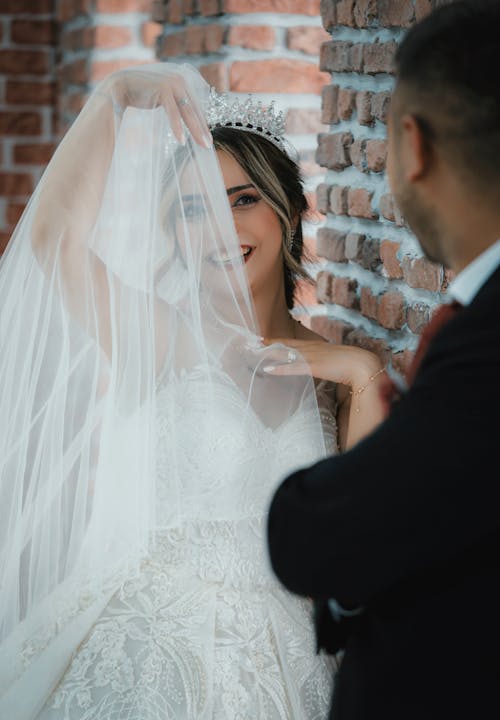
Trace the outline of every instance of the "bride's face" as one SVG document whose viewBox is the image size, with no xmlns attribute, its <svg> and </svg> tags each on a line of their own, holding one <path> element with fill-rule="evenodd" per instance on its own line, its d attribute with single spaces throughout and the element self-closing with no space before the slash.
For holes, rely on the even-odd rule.
<svg viewBox="0 0 500 720">
<path fill-rule="evenodd" d="M 224 225 L 221 218 L 210 217 L 215 210 L 207 200 L 206 192 L 194 167 L 188 164 L 182 172 L 180 180 L 182 199 L 181 208 L 176 216 L 175 231 L 177 248 L 185 265 L 189 265 L 192 269 L 197 268 L 203 285 L 212 291 L 230 287 L 235 292 L 242 280 L 240 273 L 244 268 L 253 298 L 282 285 L 284 290 L 284 265 L 282 249 L 282 231 L 278 216 L 272 207 L 266 202 L 239 163 L 227 152 L 218 149 L 217 155 L 234 223 L 237 239 L 231 231 L 224 238 Z"/>
<path fill-rule="evenodd" d="M 230 206 L 251 291 L 254 298 L 267 289 L 278 286 L 283 280 L 284 274 L 282 248 L 282 232 L 279 219 L 273 208 L 263 199 L 258 190 L 238 162 L 226 152 L 219 150 L 217 154 Z"/>
</svg>

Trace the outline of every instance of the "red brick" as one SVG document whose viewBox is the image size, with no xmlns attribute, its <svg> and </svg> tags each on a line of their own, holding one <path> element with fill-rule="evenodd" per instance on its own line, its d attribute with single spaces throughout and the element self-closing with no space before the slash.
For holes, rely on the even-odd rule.
<svg viewBox="0 0 500 720">
<path fill-rule="evenodd" d="M 203 48 L 206 53 L 218 52 L 224 43 L 225 27 L 219 24 L 211 24 L 204 27 L 204 43 Z"/>
<path fill-rule="evenodd" d="M 1 13 L 6 15 L 15 14 L 27 14 L 31 15 L 42 14 L 50 14 L 53 10 L 53 0 L 2 0 Z"/>
<path fill-rule="evenodd" d="M 348 188 L 340 186 L 333 186 L 330 193 L 330 199 L 329 203 L 332 213 L 338 215 L 343 215 L 347 214 L 348 207 L 347 202 Z"/>
<path fill-rule="evenodd" d="M 222 10 L 228 13 L 243 14 L 249 13 L 264 12 L 282 13 L 303 15 L 310 16 L 318 16 L 320 13 L 320 0 L 223 0 L 222 5 Z"/>
<path fill-rule="evenodd" d="M 55 100 L 55 83 L 50 82 L 22 81 L 7 80 L 6 91 L 6 99 L 7 103 L 17 105 L 52 105 Z"/>
<path fill-rule="evenodd" d="M 301 149 L 299 152 L 299 163 L 303 177 L 316 177 L 325 175 L 325 169 L 318 165 L 315 160 L 315 152 L 312 150 Z"/>
<path fill-rule="evenodd" d="M 204 27 L 201 25 L 190 25 L 185 29 L 186 41 L 186 54 L 202 54 L 204 47 Z"/>
<path fill-rule="evenodd" d="M 49 62 L 49 52 L 44 50 L 12 50 L 0 50 L 0 72 L 9 75 L 18 75 L 22 74 L 37 75 L 48 74 L 50 65 Z"/>
<path fill-rule="evenodd" d="M 235 61 L 230 68 L 230 90 L 237 92 L 271 92 L 294 93 L 307 93 L 320 94 L 322 89 L 329 81 L 329 75 L 319 71 L 315 64 L 291 59 L 273 59 L 258 61 Z"/>
<path fill-rule="evenodd" d="M 320 53 L 320 69 L 325 71 L 334 72 L 360 72 L 363 67 L 363 56 L 364 46 L 361 44 L 353 44 L 347 41 L 338 41 L 336 40 L 321 44 Z"/>
<path fill-rule="evenodd" d="M 161 33 L 161 26 L 156 22 L 150 21 L 142 24 L 141 29 L 141 36 L 142 42 L 145 46 L 150 47 L 154 47 L 157 39 Z"/>
<path fill-rule="evenodd" d="M 373 118 L 371 108 L 372 93 L 369 91 L 360 91 L 356 93 L 355 100 L 355 105 L 357 114 L 358 124 L 367 126 L 373 124 Z"/>
<path fill-rule="evenodd" d="M 84 56 L 68 63 L 60 65 L 58 69 L 58 73 L 60 81 L 65 84 L 85 84 L 89 78 L 88 61 Z"/>
<path fill-rule="evenodd" d="M 150 64 L 143 61 L 144 60 L 126 59 L 116 59 L 118 60 L 102 61 L 93 61 L 91 69 L 91 78 L 94 82 L 102 79 L 113 72 L 132 66 Z"/>
<path fill-rule="evenodd" d="M 386 219 L 395 223 L 399 228 L 405 225 L 404 219 L 391 193 L 385 193 L 380 200 L 380 208 L 382 216 Z"/>
<path fill-rule="evenodd" d="M 137 12 L 150 13 L 152 9 L 151 4 L 152 6 L 151 0 L 95 0 L 95 9 L 97 13 L 118 13 Z"/>
<path fill-rule="evenodd" d="M 288 30 L 287 35 L 287 45 L 290 50 L 300 51 L 310 55 L 317 56 L 322 43 L 331 40 L 330 35 L 323 28 L 303 26 L 296 26 Z"/>
<path fill-rule="evenodd" d="M 201 14 L 205 17 L 218 15 L 223 13 L 223 0 L 199 0 L 199 6 Z"/>
<path fill-rule="evenodd" d="M 14 148 L 14 162 L 17 164 L 37 164 L 44 165 L 49 162 L 55 150 L 55 146 L 53 143 L 31 144 L 16 144 Z"/>
<path fill-rule="evenodd" d="M 333 3 L 332 0 L 321 0 L 320 5 L 320 11 L 323 25 L 326 30 L 330 31 L 334 29 L 337 23 L 336 10 L 336 4 Z"/>
<path fill-rule="evenodd" d="M 272 27 L 260 25 L 258 26 L 248 25 L 230 26 L 228 33 L 228 38 L 227 43 L 231 46 L 239 46 L 245 48 L 257 50 L 270 50 L 274 48 L 276 40 L 275 31 Z"/>
<path fill-rule="evenodd" d="M 197 14 L 198 12 L 198 0 L 183 0 L 183 10 L 185 15 L 190 15 Z"/>
<path fill-rule="evenodd" d="M 357 280 L 345 277 L 334 277 L 332 281 L 330 297 L 330 302 L 343 306 L 343 307 L 355 309 L 359 308 L 359 300 L 357 294 L 358 283 Z"/>
<path fill-rule="evenodd" d="M 11 233 L 1 232 L 0 233 L 0 256 L 4 253 L 11 236 Z"/>
<path fill-rule="evenodd" d="M 21 44 L 48 45 L 54 44 L 56 39 L 56 24 L 51 20 L 29 20 L 13 19 L 11 23 L 11 38 L 13 42 Z"/>
<path fill-rule="evenodd" d="M 349 120 L 352 116 L 355 105 L 356 92 L 352 89 L 340 88 L 338 95 L 338 116 L 340 120 Z"/>
<path fill-rule="evenodd" d="M 377 320 L 378 308 L 378 298 L 369 287 L 363 286 L 360 291 L 360 310 L 364 316 L 373 320 Z"/>
<path fill-rule="evenodd" d="M 158 23 L 166 23 L 168 18 L 167 15 L 167 8 L 163 1 L 164 0 L 152 0 L 151 15 L 151 20 Z"/>
<path fill-rule="evenodd" d="M 318 211 L 326 215 L 329 209 L 329 196 L 330 186 L 326 183 L 320 183 L 316 189 L 316 195 L 317 207 Z"/>
<path fill-rule="evenodd" d="M 362 172 L 367 172 L 367 167 L 365 153 L 366 140 L 362 139 L 359 139 L 352 143 L 350 150 L 350 156 L 352 164 L 359 170 Z"/>
<path fill-rule="evenodd" d="M 12 202 L 7 205 L 6 214 L 6 219 L 8 224 L 12 229 L 16 226 L 19 221 L 26 206 L 25 203 L 16 203 Z"/>
<path fill-rule="evenodd" d="M 321 165 L 333 170 L 339 171 L 351 165 L 349 150 L 354 138 L 351 133 L 342 132 L 333 134 L 323 133 L 319 134 L 318 139 L 318 146 L 316 156 L 316 161 Z"/>
<path fill-rule="evenodd" d="M 76 51 L 84 49 L 90 49 L 94 47 L 97 28 L 88 26 L 69 31 L 65 30 L 61 33 L 60 44 L 63 49 Z"/>
<path fill-rule="evenodd" d="M 429 306 L 422 303 L 417 303 L 407 308 L 407 323 L 410 330 L 415 333 L 420 333 L 428 322 L 432 313 L 432 310 Z"/>
<path fill-rule="evenodd" d="M 95 48 L 117 48 L 126 46 L 132 43 L 133 37 L 131 29 L 126 27 L 99 25 L 95 27 Z"/>
<path fill-rule="evenodd" d="M 366 159 L 368 168 L 374 172 L 382 172 L 385 168 L 387 153 L 387 142 L 384 140 L 371 139 L 366 142 Z"/>
<path fill-rule="evenodd" d="M 403 277 L 403 271 L 399 260 L 397 254 L 400 248 L 400 244 L 396 242 L 388 240 L 383 240 L 380 245 L 380 253 L 384 268 L 384 274 L 391 279 L 399 279 Z"/>
<path fill-rule="evenodd" d="M 364 188 L 350 188 L 348 191 L 347 204 L 348 202 L 348 214 L 352 217 L 357 217 L 369 219 L 374 219 L 378 218 L 378 214 L 371 206 L 371 202 L 373 193 Z"/>
<path fill-rule="evenodd" d="M 386 91 L 375 93 L 372 95 L 371 106 L 371 112 L 373 117 L 381 122 L 386 123 L 389 109 L 391 94 Z"/>
<path fill-rule="evenodd" d="M 317 295 L 318 302 L 326 304 L 331 302 L 331 294 L 332 284 L 333 278 L 330 272 L 326 271 L 320 271 L 317 275 L 316 279 L 316 283 Z"/>
<path fill-rule="evenodd" d="M 178 55 L 183 55 L 186 51 L 186 34 L 185 30 L 180 32 L 173 33 L 164 37 L 161 42 L 160 56 L 174 57 Z"/>
<path fill-rule="evenodd" d="M 415 18 L 415 14 L 412 0 L 378 0 L 378 12 L 380 25 L 386 27 L 409 27 L 413 22 Z"/>
<path fill-rule="evenodd" d="M 405 281 L 410 287 L 426 289 L 435 292 L 439 292 L 442 286 L 443 274 L 443 269 L 441 265 L 431 262 L 424 257 L 418 258 L 413 258 L 409 256 L 405 256 L 402 261 L 403 277 Z"/>
<path fill-rule="evenodd" d="M 364 58 L 364 71 L 369 74 L 388 73 L 392 74 L 394 71 L 394 66 L 393 64 L 395 52 L 397 48 L 397 44 L 392 41 L 381 43 L 376 42 L 364 45 L 363 60 Z"/>
<path fill-rule="evenodd" d="M 343 26 L 354 27 L 354 10 L 355 0 L 338 0 L 336 4 L 337 18 L 337 24 Z"/>
<path fill-rule="evenodd" d="M 61 23 L 65 23 L 77 17 L 91 13 L 93 10 L 92 0 L 58 0 L 56 5 L 57 9 L 57 18 Z"/>
<path fill-rule="evenodd" d="M 320 111 L 311 109 L 295 109 L 291 108 L 286 115 L 286 133 L 293 134 L 303 134 L 307 133 L 312 134 L 318 134 L 325 131 L 325 126 L 321 121 Z"/>
<path fill-rule="evenodd" d="M 31 194 L 33 190 L 33 180 L 31 175 L 27 173 L 13 173 L 0 172 L 0 196 L 10 197 L 23 196 L 27 196 Z"/>
<path fill-rule="evenodd" d="M 337 108 L 339 89 L 337 85 L 327 85 L 322 88 L 321 107 L 321 118 L 324 123 L 329 124 L 334 124 L 338 122 L 339 118 L 337 112 Z"/>
<path fill-rule="evenodd" d="M 401 329 L 405 322 L 406 316 L 406 304 L 404 296 L 399 292 L 394 292 L 388 291 L 381 295 L 379 299 L 377 317 L 380 324 L 387 329 Z"/>
<path fill-rule="evenodd" d="M 332 228 L 319 228 L 317 235 L 317 253 L 320 258 L 324 258 L 333 262 L 346 262 L 345 245 L 345 234 Z"/>
<path fill-rule="evenodd" d="M 227 66 L 222 62 L 217 63 L 211 63 L 200 67 L 199 70 L 204 79 L 219 92 L 229 91 L 228 72 Z"/>
<path fill-rule="evenodd" d="M 24 136 L 37 135 L 41 134 L 42 128 L 41 115 L 36 112 L 22 112 L 0 111 L 0 135 L 15 136 Z"/>
<path fill-rule="evenodd" d="M 415 18 L 417 22 L 418 22 L 431 12 L 432 6 L 431 0 L 416 0 L 415 5 Z"/>
<path fill-rule="evenodd" d="M 378 13 L 377 0 L 357 0 L 354 9 L 354 21 L 357 28 L 366 28 L 374 25 L 378 25 Z"/>
</svg>

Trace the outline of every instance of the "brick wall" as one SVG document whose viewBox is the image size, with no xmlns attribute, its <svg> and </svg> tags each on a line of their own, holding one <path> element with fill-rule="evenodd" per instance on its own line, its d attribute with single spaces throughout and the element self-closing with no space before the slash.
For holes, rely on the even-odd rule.
<svg viewBox="0 0 500 720">
<path fill-rule="evenodd" d="M 155 61 L 155 41 L 162 27 L 151 20 L 153 0 L 59 0 L 58 18 L 60 29 L 58 74 L 60 91 L 58 112 L 62 132 L 70 125 L 81 108 L 90 90 L 98 81 L 115 70 L 138 63 Z"/>
<path fill-rule="evenodd" d="M 0 241 L 0 255 L 8 240 L 11 232 L 21 215 L 25 205 L 54 149 L 56 141 L 55 120 L 53 109 L 55 101 L 55 74 L 57 31 L 52 0 L 1 0 L 0 9 Z"/>
<path fill-rule="evenodd" d="M 27 201 L 61 137 L 76 116 L 93 85 L 106 74 L 117 68 L 140 62 L 155 61 L 155 39 L 162 27 L 151 20 L 152 0 L 0 0 L 0 254 L 6 245 Z"/>
<path fill-rule="evenodd" d="M 395 205 L 389 190 L 385 172 L 386 144 L 386 120 L 390 93 L 393 86 L 393 60 L 395 49 L 406 28 L 429 12 L 440 1 L 425 0 L 321 0 L 322 21 L 332 38 L 321 46 L 320 69 L 331 74 L 331 81 L 322 91 L 322 121 L 330 125 L 329 131 L 318 136 L 317 162 L 328 170 L 318 189 L 318 206 L 326 215 L 326 221 L 318 233 L 318 253 L 325 261 L 317 276 L 317 297 L 321 305 L 313 310 L 312 327 L 330 339 L 358 344 L 374 349 L 402 369 L 408 364 L 422 327 L 436 303 L 440 301 L 450 278 L 443 268 L 424 259 L 416 240 Z"/>
<path fill-rule="evenodd" d="M 191 63 L 196 66 L 208 82 L 220 91 L 231 91 L 243 99 L 251 91 L 266 104 L 275 99 L 276 109 L 285 112 L 287 137 L 298 151 L 305 180 L 306 190 L 312 211 L 304 228 L 307 245 L 314 258 L 317 231 L 324 221 L 324 215 L 316 211 L 316 191 L 327 170 L 316 162 L 317 136 L 329 128 L 321 119 L 321 91 L 330 80 L 328 72 L 319 69 L 319 48 L 330 37 L 320 22 L 320 0 L 156 0 L 152 17 L 164 26 L 157 45 L 158 58 L 166 61 Z M 315 289 L 302 283 L 297 311 L 308 324 L 310 308 L 316 305 Z"/>
<path fill-rule="evenodd" d="M 442 0 L 1 0 L 0 19 L 0 253 L 61 134 L 74 119 L 92 85 L 110 71 L 136 62 L 165 61 L 194 63 L 213 86 L 242 94 L 253 91 L 265 102 L 273 98 L 286 114 L 288 137 L 299 151 L 311 203 L 316 209 L 305 229 L 309 245 L 318 255 L 313 270 L 317 277 L 317 290 L 302 289 L 303 317 L 314 329 L 329 338 L 374 348 L 402 368 L 409 360 L 420 331 L 450 280 L 443 268 L 427 261 L 390 195 L 385 174 L 387 106 L 393 83 L 392 58 L 403 31 Z"/>
</svg>

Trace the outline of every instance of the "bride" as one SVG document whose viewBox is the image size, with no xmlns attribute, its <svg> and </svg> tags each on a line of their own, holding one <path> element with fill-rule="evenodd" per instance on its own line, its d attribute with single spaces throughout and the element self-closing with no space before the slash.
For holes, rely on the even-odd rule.
<svg viewBox="0 0 500 720">
<path fill-rule="evenodd" d="M 368 431 L 380 411 L 374 395 L 381 367 L 377 356 L 359 349 L 325 343 L 291 316 L 296 279 L 304 274 L 301 221 L 307 209 L 297 165 L 285 140 L 282 117 L 252 101 L 236 103 L 210 90 L 194 68 L 161 63 L 115 73 L 99 85 L 57 150 L 14 233 L 0 264 L 0 413 L 0 717 L 21 720 L 123 720 L 209 719 L 318 720 L 328 714 L 333 658 L 315 654 L 310 603 L 288 593 L 273 576 L 264 547 L 265 519 L 272 492 L 285 474 L 351 444 Z"/>
</svg>

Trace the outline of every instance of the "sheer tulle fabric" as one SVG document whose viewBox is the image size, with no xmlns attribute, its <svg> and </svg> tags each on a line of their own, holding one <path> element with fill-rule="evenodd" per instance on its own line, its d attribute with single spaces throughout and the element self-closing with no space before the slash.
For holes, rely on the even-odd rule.
<svg viewBox="0 0 500 720">
<path fill-rule="evenodd" d="M 232 565 L 248 555 L 247 599 L 270 583 L 262 538 L 253 528 L 263 519 L 270 494 L 285 472 L 327 453 L 312 378 L 272 378 L 262 371 L 264 365 L 286 360 L 285 347 L 262 348 L 233 222 L 215 152 L 198 146 L 187 133 L 186 145 L 177 143 L 163 101 L 162 82 L 180 73 L 201 110 L 209 89 L 194 69 L 160 64 L 122 73 L 132 106 L 127 107 L 108 80 L 100 84 L 55 154 L 14 233 L 0 264 L 0 717 L 67 717 L 216 718 L 214 640 L 217 582 L 228 583 Z M 79 645 L 95 642 L 95 627 L 110 638 L 110 621 L 117 614 L 133 622 L 128 600 L 137 594 L 162 617 L 176 617 L 179 627 L 191 623 L 189 652 L 175 672 L 164 667 L 158 676 L 172 684 L 184 661 L 195 696 L 179 703 L 138 695 L 140 668 L 154 656 L 125 650 L 124 642 L 139 642 L 139 630 L 122 631 L 123 668 L 132 656 L 130 694 L 113 708 L 120 683 L 106 696 L 106 682 L 84 678 L 79 686 L 67 681 L 56 712 L 48 699 L 64 675 Z M 218 578 L 201 580 L 217 551 L 201 562 L 211 532 L 223 538 Z M 177 616 L 165 592 L 158 601 L 158 578 L 178 583 Z M 269 616 L 276 624 L 289 599 L 276 589 Z M 175 564 L 170 548 L 183 546 L 184 562 Z M 307 612 L 301 604 L 290 607 L 304 625 Z M 262 624 L 260 600 L 252 618 Z M 173 620 L 165 637 L 176 633 Z M 144 715 L 133 714 L 142 705 Z"/>
</svg>

